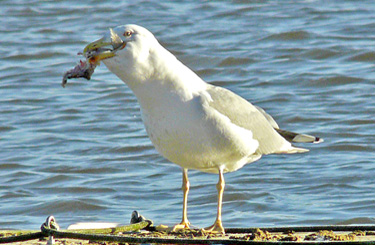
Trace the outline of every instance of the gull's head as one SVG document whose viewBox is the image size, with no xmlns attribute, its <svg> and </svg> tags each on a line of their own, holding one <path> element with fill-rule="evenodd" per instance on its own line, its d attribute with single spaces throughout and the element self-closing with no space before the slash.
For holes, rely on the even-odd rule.
<svg viewBox="0 0 375 245">
<path fill-rule="evenodd" d="M 152 50 L 159 46 L 158 42 L 151 32 L 140 26 L 130 24 L 109 29 L 102 38 L 91 43 L 86 46 L 82 54 L 88 59 L 90 63 L 97 64 L 102 60 L 109 69 L 123 80 L 127 80 L 126 76 L 133 74 L 147 74 L 150 67 L 149 61 Z"/>
</svg>

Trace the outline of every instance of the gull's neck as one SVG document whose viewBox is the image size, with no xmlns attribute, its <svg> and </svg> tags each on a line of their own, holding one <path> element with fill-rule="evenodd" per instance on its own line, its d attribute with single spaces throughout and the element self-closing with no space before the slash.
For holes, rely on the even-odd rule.
<svg viewBox="0 0 375 245">
<path fill-rule="evenodd" d="M 132 90 L 136 96 L 142 107 L 154 106 L 159 102 L 166 99 L 167 96 L 175 97 L 175 99 L 186 101 L 191 99 L 198 93 L 205 90 L 208 84 L 203 81 L 200 77 L 182 63 L 172 54 L 159 44 L 147 51 L 147 55 L 139 54 L 136 58 L 132 57 L 125 57 L 121 60 L 117 60 L 118 64 L 124 61 L 127 62 L 125 69 L 118 69 L 110 62 L 106 62 L 107 67 L 128 85 Z"/>
</svg>

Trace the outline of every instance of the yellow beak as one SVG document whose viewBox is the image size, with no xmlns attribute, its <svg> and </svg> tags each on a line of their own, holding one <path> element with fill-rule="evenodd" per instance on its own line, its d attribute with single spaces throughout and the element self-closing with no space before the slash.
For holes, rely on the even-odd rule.
<svg viewBox="0 0 375 245">
<path fill-rule="evenodd" d="M 112 43 L 111 41 L 106 41 L 105 37 L 102 38 L 93 42 L 89 44 L 84 48 L 83 55 L 88 59 L 90 63 L 95 64 L 99 64 L 100 61 L 108 58 L 116 56 L 113 52 Z"/>
</svg>

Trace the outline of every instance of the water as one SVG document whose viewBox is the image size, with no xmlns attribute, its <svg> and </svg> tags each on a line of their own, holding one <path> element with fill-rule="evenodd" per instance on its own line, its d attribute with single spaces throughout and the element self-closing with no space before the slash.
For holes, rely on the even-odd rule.
<svg viewBox="0 0 375 245">
<path fill-rule="evenodd" d="M 102 65 L 95 72 L 91 81 L 71 79 L 64 90 L 60 85 L 63 73 L 74 66 L 80 57 L 75 55 L 88 43 L 100 37 L 110 27 L 128 23 L 135 23 L 146 27 L 154 33 L 161 43 L 208 82 L 231 89 L 253 103 L 264 108 L 286 129 L 317 135 L 326 139 L 323 144 L 307 146 L 312 150 L 308 154 L 267 156 L 237 172 L 226 174 L 223 217 L 224 225 L 230 227 L 375 223 L 374 111 L 375 5 L 373 1 L 261 1 L 127 1 L 120 2 L 86 1 L 14 1 L 2 0 L 0 18 L 0 228 L 37 229 L 48 215 L 53 214 L 62 227 L 81 221 L 107 221 L 128 223 L 132 211 L 136 210 L 157 223 L 172 224 L 180 222 L 182 201 L 180 169 L 158 155 L 147 137 L 140 118 L 139 107 L 131 91 Z M 196 226 L 206 226 L 212 223 L 216 214 L 216 176 L 190 170 L 191 191 L 189 197 L 189 218 Z"/>
</svg>

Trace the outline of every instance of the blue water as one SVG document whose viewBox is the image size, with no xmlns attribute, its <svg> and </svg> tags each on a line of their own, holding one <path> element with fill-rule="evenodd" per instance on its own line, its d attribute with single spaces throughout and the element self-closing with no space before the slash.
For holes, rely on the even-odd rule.
<svg viewBox="0 0 375 245">
<path fill-rule="evenodd" d="M 225 175 L 227 185 L 224 196 L 223 220 L 225 227 L 344 224 L 374 224 L 375 203 L 374 126 L 375 104 L 374 74 L 375 2 L 350 0 L 262 1 L 124 1 L 120 2 L 86 1 L 13 1 L 3 0 L 0 14 L 0 228 L 38 229 L 48 215 L 53 214 L 62 227 L 81 221 L 106 221 L 128 223 L 134 209 L 158 224 L 174 224 L 180 221 L 182 208 L 181 169 L 158 155 L 147 136 L 140 118 L 139 105 L 129 88 L 103 66 L 97 68 L 91 80 L 71 80 L 65 90 L 60 86 L 63 72 L 74 67 L 81 57 L 76 55 L 88 43 L 101 37 L 109 27 L 130 23 L 141 25 L 152 31 L 161 43 L 207 82 L 228 88 L 269 112 L 284 129 L 317 135 L 325 139 L 324 143 L 316 145 L 302 145 L 311 149 L 308 154 L 266 156 L 236 172 Z M 189 220 L 200 228 L 209 225 L 214 221 L 216 213 L 216 175 L 190 171 Z"/>
</svg>

